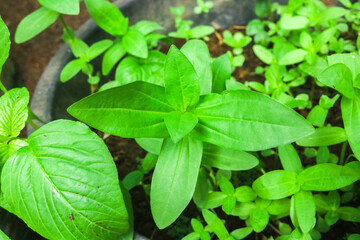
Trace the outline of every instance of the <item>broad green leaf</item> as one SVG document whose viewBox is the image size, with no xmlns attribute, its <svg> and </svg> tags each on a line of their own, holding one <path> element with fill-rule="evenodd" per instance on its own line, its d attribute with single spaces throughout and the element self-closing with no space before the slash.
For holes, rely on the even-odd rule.
<svg viewBox="0 0 360 240">
<path fill-rule="evenodd" d="M 253 188 L 258 195 L 259 196 L 264 199 L 274 200 L 284 198 L 290 196 L 294 194 L 300 190 L 300 186 L 297 182 L 297 173 L 291 171 L 283 170 L 276 170 L 269 172 L 255 180 L 253 183 Z"/>
<path fill-rule="evenodd" d="M 159 155 L 163 143 L 163 139 L 159 138 L 136 138 L 135 140 L 138 145 L 148 152 L 157 155 Z"/>
<path fill-rule="evenodd" d="M 87 55 L 87 57 L 91 60 L 95 58 L 104 52 L 113 45 L 113 41 L 107 39 L 105 40 L 104 40 L 97 42 L 91 46 L 88 50 Z"/>
<path fill-rule="evenodd" d="M 211 26 L 204 25 L 200 25 L 195 27 L 190 30 L 190 34 L 189 38 L 202 38 L 207 36 L 215 32 L 215 29 Z"/>
<path fill-rule="evenodd" d="M 114 239 L 128 231 L 128 215 L 119 185 L 117 171 L 111 155 L 102 140 L 85 125 L 81 123 L 67 120 L 58 120 L 48 124 L 31 134 L 28 140 L 29 146 L 22 148 L 10 157 L 3 169 L 1 189 L 5 199 L 11 206 L 14 214 L 18 216 L 30 227 L 47 239 Z"/>
<path fill-rule="evenodd" d="M 318 152 L 316 157 L 316 161 L 318 164 L 323 163 L 327 163 L 330 157 L 330 152 L 328 148 L 329 147 L 323 146 L 321 147 L 319 147 Z"/>
<path fill-rule="evenodd" d="M 336 27 L 331 27 L 320 33 L 314 40 L 314 47 L 315 51 L 320 51 L 323 46 L 326 45 L 335 34 L 337 31 Z M 330 56 L 328 56 L 328 60 L 329 59 Z M 329 65 L 331 65 L 330 63 L 329 61 Z"/>
<path fill-rule="evenodd" d="M 232 196 L 228 196 L 223 200 L 222 205 L 222 210 L 228 215 L 232 214 L 230 213 L 234 210 L 236 203 L 236 199 L 237 201 L 236 197 Z"/>
<path fill-rule="evenodd" d="M 208 201 L 209 191 L 209 182 L 207 178 L 207 174 L 208 175 L 204 169 L 205 168 L 200 168 L 199 174 L 193 197 L 193 200 L 197 207 L 201 209 L 204 209 L 207 201 Z M 220 204 L 221 206 L 221 201 Z"/>
<path fill-rule="evenodd" d="M 75 59 L 66 64 L 66 65 L 63 69 L 60 75 L 60 81 L 62 82 L 66 82 L 68 81 L 77 75 L 87 63 L 85 62 L 81 59 Z"/>
<path fill-rule="evenodd" d="M 4 232 L 0 230 L 0 236 L 2 240 L 10 240 L 10 239 Z"/>
<path fill-rule="evenodd" d="M 282 65 L 289 65 L 296 64 L 302 62 L 305 58 L 305 56 L 308 52 L 302 49 L 296 49 L 287 53 L 282 57 L 279 60 L 279 64 Z"/>
<path fill-rule="evenodd" d="M 297 193 L 295 193 L 294 198 L 294 206 L 299 226 L 303 233 L 307 233 L 311 231 L 314 227 L 316 222 L 315 214 L 316 216 L 316 208 L 312 193 L 310 192 L 304 191 L 300 191 Z"/>
<path fill-rule="evenodd" d="M 256 56 L 262 61 L 267 64 L 271 64 L 274 60 L 274 55 L 266 48 L 260 45 L 254 45 L 253 48 L 253 50 Z"/>
<path fill-rule="evenodd" d="M 338 19 L 340 18 L 349 12 L 349 10 L 342 7 L 329 7 L 319 13 L 318 20 L 319 18 L 319 22 L 326 22 L 333 19 Z"/>
<path fill-rule="evenodd" d="M 254 202 L 248 202 L 246 203 L 237 203 L 237 206 L 236 204 L 235 208 L 231 214 L 231 215 L 236 216 L 243 220 L 247 220 L 249 218 L 251 211 L 255 209 L 256 207 Z"/>
<path fill-rule="evenodd" d="M 153 153 L 148 153 L 142 161 L 141 166 L 141 171 L 146 174 L 147 173 L 154 169 L 158 159 L 158 155 L 152 154 Z"/>
<path fill-rule="evenodd" d="M 305 31 L 302 31 L 300 35 L 300 43 L 301 47 L 307 50 L 311 49 L 313 45 L 312 38 L 310 34 Z"/>
<path fill-rule="evenodd" d="M 122 183 L 120 181 L 120 187 L 124 200 L 124 201 L 128 214 L 129 229 L 128 232 L 120 236 L 117 240 L 133 240 L 134 238 L 134 217 L 132 201 L 130 193 L 126 190 Z"/>
<path fill-rule="evenodd" d="M 81 121 L 91 126 L 104 132 L 118 136 L 132 138 L 143 137 L 163 138 L 169 136 L 164 122 L 164 118 L 167 113 L 174 110 L 166 101 L 164 88 L 159 86 L 143 82 L 135 82 L 126 85 L 110 89 L 97 93 L 91 95 L 79 101 L 68 108 L 68 112 L 73 116 L 77 118 Z"/>
<path fill-rule="evenodd" d="M 226 198 L 227 195 L 221 192 L 210 192 L 207 198 L 207 199 L 206 203 L 203 208 L 206 209 L 211 209 L 216 208 L 222 205 L 223 199 Z"/>
<path fill-rule="evenodd" d="M 158 51 L 149 51 L 148 58 L 142 59 L 132 56 L 128 56 L 121 61 L 116 70 L 115 76 L 115 80 L 122 85 L 137 81 L 142 81 L 155 84 L 160 86 L 164 86 L 164 74 L 163 72 L 165 60 L 165 55 Z"/>
<path fill-rule="evenodd" d="M 56 0 L 39 0 L 39 3 L 43 6 L 49 9 L 62 14 L 73 15 L 78 15 L 80 12 L 80 5 L 79 0 L 64 0 L 60 1 Z"/>
<path fill-rule="evenodd" d="M 123 180 L 122 179 L 122 184 L 123 184 L 125 189 L 128 191 L 129 191 L 136 186 L 140 184 L 144 176 L 144 175 L 141 171 L 137 170 L 131 172 L 125 176 Z"/>
<path fill-rule="evenodd" d="M 347 53 L 345 54 L 334 54 L 330 56 L 327 57 L 329 67 L 330 66 L 338 63 L 342 63 L 346 65 L 350 70 L 351 70 L 353 81 L 360 72 L 360 56 L 357 54 L 351 53 Z"/>
<path fill-rule="evenodd" d="M 301 116 L 293 110 L 280 103 L 273 99 L 259 93 L 244 90 L 242 91 L 231 91 L 221 94 L 213 94 L 202 96 L 197 106 L 193 111 L 199 120 L 194 133 L 201 140 L 207 142 L 223 147 L 237 150 L 254 151 L 263 150 L 295 141 L 310 134 L 314 131 L 311 125 Z"/>
<path fill-rule="evenodd" d="M 130 29 L 124 36 L 122 39 L 122 43 L 123 47 L 126 51 L 127 52 L 137 57 L 142 58 L 147 58 L 148 56 L 148 52 L 147 43 L 145 38 L 144 35 L 137 30 L 135 29 Z"/>
<path fill-rule="evenodd" d="M 258 208 L 257 208 L 253 210 L 250 215 L 250 224 L 254 231 L 258 233 L 263 231 L 266 227 L 269 221 L 269 217 L 270 217 L 266 209 Z"/>
<path fill-rule="evenodd" d="M 339 214 L 340 218 L 341 219 L 345 221 L 357 222 L 360 223 L 360 209 L 352 207 L 341 207 L 335 211 Z"/>
<path fill-rule="evenodd" d="M 332 65 L 327 68 L 319 75 L 317 79 L 322 83 L 330 87 L 335 89 L 348 98 L 353 99 L 355 98 L 355 92 L 353 86 L 352 79 L 353 79 L 351 71 L 345 64 L 341 63 L 337 63 L 337 64 Z"/>
<path fill-rule="evenodd" d="M 34 37 L 40 33 L 48 27 L 55 22 L 59 15 L 60 14 L 56 12 L 51 10 L 44 7 L 41 7 L 41 8 L 35 11 L 24 18 L 19 24 L 16 31 L 15 36 L 15 42 L 19 44 L 27 41 Z"/>
<path fill-rule="evenodd" d="M 191 232 L 193 233 L 190 233 L 181 239 L 182 240 L 196 240 L 200 239 L 200 234 L 195 232 Z"/>
<path fill-rule="evenodd" d="M 125 35 L 128 29 L 128 19 L 124 17 L 120 10 L 112 3 L 105 0 L 84 0 L 88 11 L 91 16 L 96 23 L 100 27 L 107 32 L 114 36 L 120 36 Z"/>
<path fill-rule="evenodd" d="M 290 209 L 290 199 L 286 198 L 283 199 L 275 200 L 271 202 L 271 204 L 267 207 L 267 211 L 270 213 L 268 214 L 282 216 L 289 215 Z"/>
<path fill-rule="evenodd" d="M 200 86 L 200 95 L 209 94 L 211 93 L 212 85 L 212 76 L 211 59 L 208 47 L 203 41 L 199 40 L 191 40 L 186 42 L 182 48 L 181 47 L 181 52 L 186 56 L 193 66 L 196 71 Z M 191 79 L 194 81 L 196 79 Z"/>
<path fill-rule="evenodd" d="M 341 103 L 341 108 L 344 125 L 345 131 L 348 138 L 349 143 L 353 152 L 358 160 L 360 160 L 360 143 L 359 145 L 360 137 L 359 131 L 360 127 L 360 97 L 358 97 L 354 100 L 351 100 L 346 98 L 342 98 Z"/>
<path fill-rule="evenodd" d="M 147 21 L 143 20 L 144 21 L 138 21 L 134 26 L 134 28 L 144 35 L 144 36 L 150 33 L 158 30 L 162 30 L 164 28 L 161 26 L 156 22 L 151 21 Z"/>
<path fill-rule="evenodd" d="M 228 54 L 224 54 L 214 60 L 211 65 L 212 71 L 213 80 L 212 81 L 212 91 L 210 92 L 216 93 L 220 93 L 225 90 L 225 82 L 231 78 L 231 64 L 230 59 Z"/>
<path fill-rule="evenodd" d="M 301 161 L 299 156 L 292 144 L 285 144 L 287 145 L 282 145 L 278 147 L 279 153 L 279 157 L 281 162 L 284 169 L 285 170 L 293 171 L 294 172 L 298 173 L 302 171 L 303 170 Z"/>
<path fill-rule="evenodd" d="M 250 227 L 243 227 L 245 228 L 240 228 L 235 230 L 230 233 L 230 235 L 234 237 L 236 240 L 240 240 L 243 239 L 252 233 L 253 229 Z"/>
<path fill-rule="evenodd" d="M 9 39 L 10 34 L 8 29 L 7 27 L 1 18 L 0 16 L 0 47 L 1 45 L 0 52 L 0 75 L 1 77 L 2 68 L 9 55 L 10 47 L 10 37 Z"/>
<path fill-rule="evenodd" d="M 297 145 L 307 147 L 328 146 L 337 144 L 343 142 L 347 140 L 347 136 L 344 129 L 339 127 L 323 127 L 321 128 L 317 128 L 314 133 L 306 137 L 301 139 L 296 142 Z"/>
<path fill-rule="evenodd" d="M 202 144 L 200 141 L 187 137 L 175 144 L 174 144 L 170 138 L 165 139 L 164 143 L 161 150 L 158 161 L 155 168 L 152 180 L 150 197 L 151 209 L 155 223 L 161 230 L 174 222 L 188 205 L 194 193 L 200 166 L 202 154 Z"/>
<path fill-rule="evenodd" d="M 164 119 L 165 123 L 166 126 L 169 132 L 170 136 L 174 143 L 176 143 L 179 141 L 193 130 L 198 121 L 197 117 L 192 113 L 191 112 L 187 112 L 183 113 L 176 111 L 167 114 Z"/>
<path fill-rule="evenodd" d="M 348 239 L 346 240 L 360 240 L 360 234 L 353 234 L 349 235 Z"/>
<path fill-rule="evenodd" d="M 241 186 L 237 188 L 236 187 L 234 196 L 235 196 L 238 202 L 250 202 L 255 200 L 257 196 L 253 189 L 251 187 L 247 186 Z"/>
<path fill-rule="evenodd" d="M 0 173 L 3 166 L 11 155 L 21 148 L 28 145 L 26 141 L 19 139 L 15 139 L 9 142 L 1 142 L 0 140 Z"/>
<path fill-rule="evenodd" d="M 194 106 L 198 102 L 200 94 L 200 86 L 196 71 L 191 63 L 188 59 L 182 52 L 177 49 L 175 45 L 172 45 L 167 55 L 165 65 L 165 76 L 164 80 L 165 82 L 165 86 L 166 98 L 171 105 L 176 109 L 184 112 L 190 106 Z"/>
<path fill-rule="evenodd" d="M 104 55 L 102 65 L 102 71 L 103 75 L 108 75 L 112 69 L 116 64 L 126 53 L 126 52 L 123 46 L 122 45 L 121 41 L 116 42 L 116 40 L 113 45 L 108 49 Z"/>
<path fill-rule="evenodd" d="M 280 21 L 280 27 L 285 30 L 296 30 L 301 29 L 306 27 L 310 21 L 306 17 L 300 16 L 292 16 L 288 14 L 284 14 Z"/>
<path fill-rule="evenodd" d="M 20 132 L 25 126 L 28 116 L 28 108 L 27 106 L 29 102 L 29 93 L 26 88 L 17 88 L 9 91 L 3 95 L 0 99 L 0 143 L 2 137 L 8 138 L 8 139 L 16 137 L 20 134 Z"/>
<path fill-rule="evenodd" d="M 298 181 L 302 189 L 306 191 L 330 191 L 345 187 L 349 185 L 358 180 L 359 180 L 360 176 L 357 172 L 347 167 L 329 163 L 322 164 L 318 164 L 314 166 L 308 168 L 299 173 L 298 177 Z"/>
<path fill-rule="evenodd" d="M 203 155 L 202 164 L 213 167 L 225 170 L 237 171 L 244 170 L 248 170 L 256 167 L 259 163 L 258 159 L 253 155 L 247 152 L 229 149 L 206 143 L 204 143 L 204 150 Z"/>
<path fill-rule="evenodd" d="M 219 185 L 219 186 L 222 192 L 228 195 L 231 195 L 235 193 L 235 190 L 232 184 L 228 179 L 223 176 L 220 178 Z"/>
<path fill-rule="evenodd" d="M 315 78 L 317 78 L 318 75 L 326 69 L 328 65 L 326 60 L 322 58 L 319 57 L 318 56 L 313 64 L 310 64 L 306 62 L 301 63 L 299 66 L 299 68 L 303 71 L 307 73 Z"/>
<path fill-rule="evenodd" d="M 213 213 L 208 210 L 202 210 L 202 214 L 206 222 L 211 229 L 217 236 L 220 239 L 226 239 L 230 236 L 223 222 Z"/>
</svg>

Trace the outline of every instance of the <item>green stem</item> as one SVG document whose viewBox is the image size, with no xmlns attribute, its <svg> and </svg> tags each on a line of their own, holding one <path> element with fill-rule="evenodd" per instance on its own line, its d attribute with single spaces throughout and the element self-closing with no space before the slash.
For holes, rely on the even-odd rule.
<svg viewBox="0 0 360 240">
<path fill-rule="evenodd" d="M 0 82 L 0 90 L 4 93 L 8 92 L 7 91 L 7 90 L 1 81 Z"/>
<path fill-rule="evenodd" d="M 346 141 L 345 141 L 342 146 L 340 158 L 340 165 L 344 165 L 345 155 L 346 150 L 348 142 Z"/>
<path fill-rule="evenodd" d="M 344 165 L 347 164 L 350 159 L 350 158 L 354 157 L 356 160 L 356 158 L 354 154 L 350 154 L 346 159 L 344 162 Z"/>
<path fill-rule="evenodd" d="M 34 123 L 32 119 L 28 119 L 28 123 L 36 130 L 40 129 L 39 128 L 39 126 L 38 125 Z"/>
<path fill-rule="evenodd" d="M 62 16 L 64 15 L 60 15 L 60 19 L 64 27 L 65 31 L 67 31 L 68 35 L 73 39 L 71 40 L 76 40 L 74 39 L 69 27 L 65 21 L 64 17 Z"/>
</svg>

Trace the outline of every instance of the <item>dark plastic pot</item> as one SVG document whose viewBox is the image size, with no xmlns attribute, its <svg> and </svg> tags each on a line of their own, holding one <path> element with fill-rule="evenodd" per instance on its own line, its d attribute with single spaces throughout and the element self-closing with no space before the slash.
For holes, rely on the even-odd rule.
<svg viewBox="0 0 360 240">
<path fill-rule="evenodd" d="M 225 28 L 235 25 L 242 25 L 246 24 L 255 17 L 253 11 L 256 0 L 213 0 L 214 7 L 209 14 L 203 15 L 195 15 L 192 11 L 196 4 L 195 0 L 117 0 L 115 3 L 122 11 L 125 16 L 129 18 L 131 25 L 141 20 L 150 20 L 155 21 L 165 27 L 164 34 L 174 30 L 174 20 L 169 8 L 175 6 L 186 6 L 186 11 L 184 15 L 184 19 L 190 19 L 194 21 L 196 25 L 207 24 L 205 25 L 213 24 Z M 46 122 L 62 118 L 71 118 L 66 110 L 70 105 L 84 97 L 90 94 L 90 89 L 84 75 L 80 74 L 73 79 L 66 83 L 60 83 L 59 78 L 62 69 L 73 57 L 68 45 L 64 44 L 57 52 L 50 62 L 40 78 L 31 102 L 31 108 L 38 117 Z M 19 219 L 3 210 L 0 210 L 0 228 L 13 240 L 35 240 L 44 239 L 34 233 Z M 96 24 L 91 19 L 76 31 L 77 36 L 90 44 L 99 40 L 109 37 L 105 32 L 98 28 Z M 100 60 L 94 61 L 96 71 L 100 70 L 101 64 Z M 141 236 L 137 236 L 133 239 L 140 240 L 146 240 Z M 28 135 L 34 130 L 28 125 Z M 286 4 L 287 0 L 279 0 L 282 4 Z"/>
</svg>

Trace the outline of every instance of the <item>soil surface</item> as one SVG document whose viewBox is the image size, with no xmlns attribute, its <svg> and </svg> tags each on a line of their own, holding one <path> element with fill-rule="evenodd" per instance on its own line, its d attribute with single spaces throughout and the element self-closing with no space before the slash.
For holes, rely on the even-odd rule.
<svg viewBox="0 0 360 240">
<path fill-rule="evenodd" d="M 60 38 L 62 34 L 62 24 L 58 21 L 38 36 L 26 43 L 20 45 L 12 43 L 10 56 L 16 70 L 15 78 L 20 79 L 32 94 L 41 75 L 48 62 L 63 42 Z M 130 190 L 134 206 L 135 220 L 135 230 L 140 233 L 153 239 L 170 240 L 179 239 L 191 231 L 190 222 L 191 218 L 201 217 L 196 209 L 195 205 L 191 203 L 180 218 L 171 226 L 164 230 L 158 230 L 153 222 L 150 210 L 149 198 L 142 185 Z M 126 174 L 137 169 L 137 159 L 144 157 L 146 153 L 132 140 L 109 136 L 104 139 L 113 157 L 119 172 L 119 179 L 123 179 Z M 15 0 L 4 0 L 0 2 L 0 14 L 10 30 L 12 42 L 15 31 L 18 24 L 25 16 L 40 7 L 38 0 L 29 0 L 25 1 Z M 262 62 L 254 56 L 251 44 L 244 49 L 244 53 L 246 60 L 243 67 L 239 68 L 234 72 L 233 76 L 241 82 L 252 80 L 263 82 L 264 77 L 254 74 L 256 66 L 262 65 Z M 323 236 L 323 239 L 344 239 L 346 232 L 350 232 L 354 233 L 360 229 L 359 224 L 342 221 L 334 225 L 329 233 Z M 223 30 L 218 29 L 216 33 L 210 36 L 210 40 L 208 44 L 212 57 L 220 56 L 231 49 L 222 42 L 221 34 Z M 83 3 L 81 3 L 81 16 L 66 16 L 65 19 L 72 28 L 76 29 L 89 18 Z M 231 230 L 244 226 L 244 221 L 237 218 L 225 215 L 222 211 L 218 211 L 219 217 L 226 220 L 228 229 Z M 329 113 L 329 118 L 333 125 L 341 126 L 342 121 L 338 102 L 337 104 Z M 258 176 L 258 171 L 248 171 L 244 173 L 236 175 L 237 181 L 245 182 Z M 280 168 L 278 159 L 272 158 L 263 158 L 262 160 L 273 169 Z M 315 159 L 307 159 L 303 153 L 304 148 L 299 148 L 298 151 L 302 159 L 307 163 L 312 163 Z M 269 226 L 264 233 L 269 236 L 277 236 L 276 232 Z M 245 31 L 245 26 L 234 26 L 231 31 Z M 339 153 L 341 146 L 336 146 L 331 148 L 331 152 Z M 256 234 L 252 234 L 247 239 L 261 239 L 260 235 Z M 151 173 L 145 177 L 145 184 L 149 184 L 151 180 Z M 317 93 L 313 103 L 317 104 L 320 93 Z M 175 43 L 180 47 L 185 41 L 179 40 Z M 309 111 L 305 110 L 300 113 L 306 117 Z M 334 0 L 327 0 L 326 3 L 330 5 L 334 3 Z M 311 84 L 304 85 L 310 90 Z M 359 202 L 359 196 L 354 200 Z M 166 51 L 165 47 L 162 51 Z"/>
</svg>

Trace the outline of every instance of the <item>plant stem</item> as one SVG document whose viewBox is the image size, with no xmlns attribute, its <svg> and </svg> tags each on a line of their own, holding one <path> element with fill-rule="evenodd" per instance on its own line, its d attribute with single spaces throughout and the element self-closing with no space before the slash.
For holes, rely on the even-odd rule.
<svg viewBox="0 0 360 240">
<path fill-rule="evenodd" d="M 346 141 L 345 141 L 342 146 L 340 158 L 340 163 L 338 164 L 343 165 L 344 165 L 345 154 L 348 142 Z"/>
<path fill-rule="evenodd" d="M 74 40 L 73 35 L 72 35 L 69 27 L 65 21 L 64 17 L 62 16 L 64 15 L 60 15 L 60 19 L 63 25 L 65 30 L 71 38 L 73 40 Z"/>
<path fill-rule="evenodd" d="M 32 119 L 28 119 L 28 123 L 36 130 L 40 129 L 39 128 L 39 126 L 38 125 L 34 123 Z"/>
<path fill-rule="evenodd" d="M 270 222 L 268 223 L 269 225 L 275 232 L 281 236 L 282 235 L 280 231 L 271 223 Z"/>
<path fill-rule="evenodd" d="M 7 91 L 7 90 L 1 81 L 0 82 L 0 90 L 4 93 L 8 92 Z"/>
</svg>

